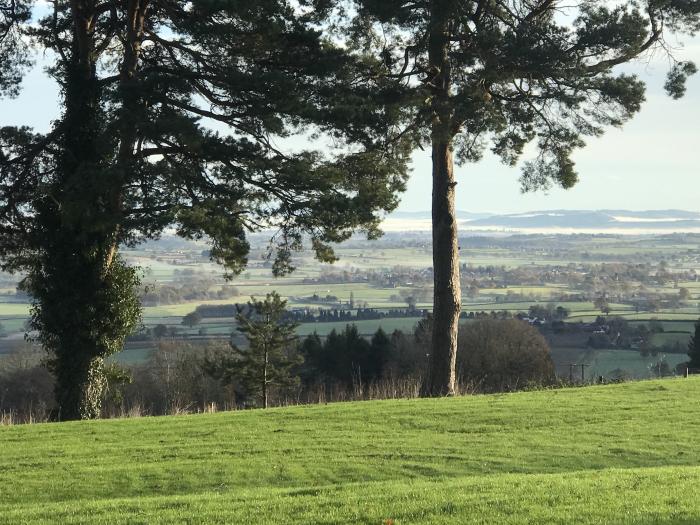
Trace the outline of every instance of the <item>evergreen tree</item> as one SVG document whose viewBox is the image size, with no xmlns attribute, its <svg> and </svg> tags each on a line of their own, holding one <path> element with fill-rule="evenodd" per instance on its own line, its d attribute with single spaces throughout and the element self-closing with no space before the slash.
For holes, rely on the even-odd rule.
<svg viewBox="0 0 700 525">
<path fill-rule="evenodd" d="M 323 343 L 316 331 L 306 337 L 300 344 L 298 350 L 299 354 L 303 356 L 304 362 L 300 369 L 300 377 L 305 384 L 311 384 L 323 380 Z"/>
<path fill-rule="evenodd" d="M 367 382 L 379 380 L 384 374 L 388 362 L 389 362 L 393 349 L 392 340 L 380 326 L 373 336 L 370 342 L 369 362 L 367 368 Z"/>
<path fill-rule="evenodd" d="M 393 129 L 401 107 L 386 104 L 395 88 L 377 76 L 360 74 L 374 62 L 368 57 L 355 59 L 316 30 L 323 8 L 307 9 L 309 1 L 265 0 L 227 2 L 160 0 L 93 0 L 52 2 L 53 12 L 30 24 L 33 0 L 0 0 L 0 95 L 16 95 L 32 47 L 54 61 L 47 70 L 61 88 L 61 114 L 46 135 L 23 127 L 0 127 L 0 269 L 26 274 L 22 288 L 33 297 L 32 325 L 50 356 L 61 419 L 98 417 L 104 388 L 104 358 L 122 348 L 124 339 L 138 324 L 141 309 L 137 299 L 138 273 L 119 257 L 119 247 L 158 237 L 165 227 L 174 226 L 181 237 L 210 239 L 210 257 L 235 275 L 245 267 L 249 247 L 245 234 L 265 228 L 276 228 L 271 253 L 275 275 L 292 270 L 291 252 L 301 248 L 303 235 L 309 236 L 317 257 L 325 262 L 336 259 L 329 244 L 347 239 L 357 228 L 376 238 L 382 213 L 394 208 L 405 180 L 408 151 Z M 274 144 L 296 132 L 328 136 L 338 148 L 282 150 Z"/>
<path fill-rule="evenodd" d="M 366 383 L 369 375 L 371 375 L 371 365 L 369 364 L 370 346 L 369 342 L 360 334 L 356 324 L 348 324 L 341 336 L 343 340 L 342 347 L 343 351 L 340 357 L 338 375 L 346 384 L 362 384 Z"/>
<path fill-rule="evenodd" d="M 286 303 L 276 292 L 271 292 L 262 302 L 252 297 L 245 312 L 241 310 L 236 316 L 238 324 L 237 330 L 244 335 L 248 343 L 248 348 L 240 348 L 232 343 L 232 354 L 221 356 L 215 360 L 210 359 L 205 362 L 204 369 L 212 376 L 229 384 L 236 382 L 240 383 L 248 394 L 260 399 L 263 408 L 267 408 L 271 387 L 282 389 L 291 387 L 299 383 L 299 377 L 292 374 L 293 368 L 302 362 L 299 356 L 289 354 L 296 339 L 295 331 L 298 324 L 285 321 Z"/>
<path fill-rule="evenodd" d="M 323 343 L 323 350 L 317 362 L 319 370 L 322 372 L 326 380 L 338 379 L 338 370 L 342 368 L 341 363 L 345 348 L 344 339 L 334 327 L 325 339 Z"/>
<path fill-rule="evenodd" d="M 688 355 L 690 359 L 688 363 L 688 368 L 696 371 L 700 371 L 700 320 L 695 325 L 695 329 L 694 333 L 691 337 L 688 346 Z"/>
<path fill-rule="evenodd" d="M 461 302 L 455 195 L 457 183 L 452 163 L 478 162 L 487 146 L 508 165 L 515 165 L 528 142 L 536 142 L 539 152 L 535 159 L 523 165 L 522 184 L 524 191 L 556 185 L 569 189 L 579 180 L 571 154 L 583 146 L 585 136 L 600 136 L 607 126 L 620 126 L 638 111 L 644 99 L 644 84 L 636 77 L 619 71 L 616 67 L 656 51 L 666 52 L 665 40 L 672 34 L 691 34 L 700 29 L 700 2 L 685 0 L 628 0 L 614 3 L 603 0 L 569 3 L 556 0 L 514 0 L 507 2 L 484 0 L 356 0 L 347 25 L 348 45 L 364 55 L 383 59 L 376 75 L 396 82 L 402 89 L 408 119 L 404 134 L 432 149 L 432 203 L 434 294 L 431 368 L 424 392 L 432 396 L 454 393 L 458 322 Z M 693 63 L 673 61 L 665 88 L 675 99 L 683 95 L 687 77 L 697 71 Z"/>
</svg>

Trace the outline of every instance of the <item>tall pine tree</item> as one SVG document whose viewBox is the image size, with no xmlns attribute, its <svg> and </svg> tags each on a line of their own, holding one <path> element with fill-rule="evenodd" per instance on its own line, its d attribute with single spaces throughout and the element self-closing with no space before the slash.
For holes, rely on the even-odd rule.
<svg viewBox="0 0 700 525">
<path fill-rule="evenodd" d="M 565 2 L 557 0 L 354 0 L 354 9 L 344 9 L 349 44 L 360 54 L 383 60 L 375 75 L 394 81 L 403 89 L 405 109 L 411 114 L 404 133 L 432 150 L 432 209 L 434 296 L 431 369 L 424 391 L 431 396 L 454 393 L 458 322 L 461 306 L 461 292 L 455 199 L 457 183 L 453 164 L 478 161 L 487 147 L 508 165 L 515 165 L 528 143 L 536 142 L 538 156 L 523 165 L 522 184 L 525 191 L 555 185 L 570 189 L 578 179 L 571 153 L 584 146 L 584 137 L 601 135 L 607 126 L 620 126 L 638 111 L 645 97 L 643 82 L 615 68 L 655 51 L 665 52 L 664 39 L 671 34 L 692 33 L 700 29 L 700 2 L 685 0 L 650 0 Z M 685 80 L 697 70 L 692 63 L 674 62 L 665 88 L 675 98 L 683 95 Z M 346 8 L 348 2 L 340 1 L 338 5 Z"/>
<path fill-rule="evenodd" d="M 359 74 L 373 63 L 369 57 L 354 59 L 315 30 L 323 9 L 308 9 L 304 1 L 269 0 L 229 2 L 162 0 L 56 0 L 50 13 L 36 1 L 0 0 L 0 95 L 15 95 L 32 46 L 55 60 L 47 70 L 61 88 L 61 115 L 46 135 L 23 127 L 0 127 L 0 260 L 2 269 L 25 273 L 24 288 L 34 299 L 32 323 L 51 358 L 51 366 L 57 378 L 57 399 L 62 419 L 98 417 L 104 388 L 104 358 L 120 349 L 140 317 L 137 272 L 119 257 L 119 247 L 154 238 L 171 225 L 185 238 L 210 238 L 212 258 L 234 274 L 244 269 L 249 248 L 246 234 L 265 228 L 274 228 L 274 272 L 280 275 L 292 269 L 291 255 L 308 235 L 319 260 L 334 261 L 331 245 L 359 229 L 376 238 L 383 211 L 394 209 L 405 179 L 408 152 L 393 126 L 402 108 L 385 103 L 396 89 L 382 78 Z M 295 134 L 328 136 L 339 148 L 310 149 L 294 148 L 284 140 Z M 36 25 L 29 22 L 31 11 L 44 15 Z"/>
</svg>

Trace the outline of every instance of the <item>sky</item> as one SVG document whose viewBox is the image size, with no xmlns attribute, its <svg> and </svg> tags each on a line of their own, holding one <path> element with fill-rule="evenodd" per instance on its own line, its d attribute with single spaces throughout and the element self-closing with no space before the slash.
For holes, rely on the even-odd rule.
<svg viewBox="0 0 700 525">
<path fill-rule="evenodd" d="M 580 182 L 570 190 L 554 188 L 545 193 L 521 194 L 519 180 L 520 167 L 505 167 L 496 158 L 487 155 L 482 162 L 455 167 L 458 181 L 456 203 L 458 210 L 493 213 L 514 213 L 537 210 L 566 209 L 627 209 L 631 210 L 674 209 L 700 211 L 700 171 L 698 160 L 700 145 L 700 74 L 688 82 L 688 92 L 682 100 L 674 101 L 662 91 L 668 65 L 667 58 L 658 56 L 649 61 L 626 67 L 626 71 L 638 74 L 648 84 L 647 101 L 639 114 L 621 129 L 609 129 L 602 138 L 588 139 L 588 145 L 574 155 Z M 37 66 L 25 77 L 22 94 L 14 100 L 0 100 L 0 125 L 26 125 L 41 131 L 47 130 L 52 119 L 58 116 L 58 95 L 55 84 L 43 74 L 40 59 Z M 431 204 L 431 159 L 429 150 L 416 152 L 413 157 L 411 177 L 398 211 L 428 211 Z M 686 38 L 684 48 L 674 41 L 675 55 L 679 60 L 693 60 L 700 65 L 700 36 L 693 39 Z"/>
</svg>

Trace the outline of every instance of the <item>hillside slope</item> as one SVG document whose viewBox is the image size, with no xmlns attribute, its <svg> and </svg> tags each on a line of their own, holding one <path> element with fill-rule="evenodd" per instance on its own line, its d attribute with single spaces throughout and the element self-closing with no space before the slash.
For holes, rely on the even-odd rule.
<svg viewBox="0 0 700 525">
<path fill-rule="evenodd" d="M 192 416 L 52 424 L 0 428 L 0 523 L 393 523 L 595 523 L 700 523 L 700 501 L 696 494 L 700 481 L 700 377 L 565 390 L 433 400 L 367 402 Z"/>
</svg>

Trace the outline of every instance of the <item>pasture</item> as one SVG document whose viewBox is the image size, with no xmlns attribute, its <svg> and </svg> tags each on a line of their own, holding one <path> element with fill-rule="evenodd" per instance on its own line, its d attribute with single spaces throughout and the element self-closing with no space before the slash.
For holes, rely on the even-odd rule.
<svg viewBox="0 0 700 525">
<path fill-rule="evenodd" d="M 489 523 L 518 524 L 564 523 L 693 524 L 700 521 L 700 500 L 695 496 L 700 477 L 700 421 L 696 416 L 700 377 L 548 391 L 439 399 L 376 401 L 185 416 L 34 425 L 0 428 L 0 523 L 15 524 L 227 523 L 334 524 Z"/>
</svg>

